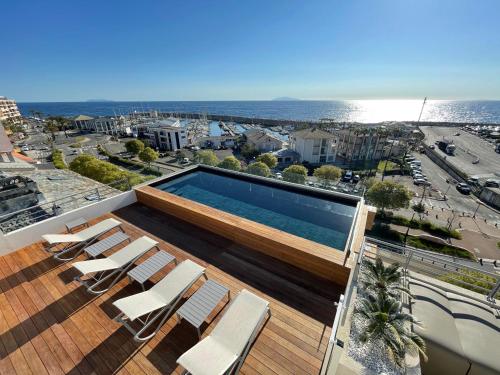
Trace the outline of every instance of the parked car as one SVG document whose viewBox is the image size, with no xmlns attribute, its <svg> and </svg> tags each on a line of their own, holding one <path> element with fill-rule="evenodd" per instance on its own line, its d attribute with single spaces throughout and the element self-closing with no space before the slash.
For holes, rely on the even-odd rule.
<svg viewBox="0 0 500 375">
<path fill-rule="evenodd" d="M 357 175 L 354 175 L 352 182 L 354 183 L 358 183 L 360 180 L 360 176 L 356 174 Z"/>
<path fill-rule="evenodd" d="M 465 183 L 458 183 L 456 186 L 457 191 L 461 192 L 463 194 L 469 194 L 471 193 L 471 189 L 470 186 Z"/>
<path fill-rule="evenodd" d="M 342 181 L 347 182 L 351 181 L 353 177 L 353 172 L 349 170 L 347 171 L 346 172 L 344 176 L 343 175 Z"/>
<path fill-rule="evenodd" d="M 499 188 L 500 186 L 500 185 L 499 181 L 493 179 L 489 179 L 485 182 L 484 186 L 487 187 Z"/>
<path fill-rule="evenodd" d="M 467 180 L 467 184 L 471 186 L 479 186 L 479 178 L 475 177 L 471 177 Z"/>
<path fill-rule="evenodd" d="M 414 184 L 417 185 L 428 186 L 432 185 L 429 182 L 422 178 L 418 178 L 414 180 Z"/>
<path fill-rule="evenodd" d="M 435 145 L 430 145 L 429 148 L 433 150 L 435 149 Z"/>
<path fill-rule="evenodd" d="M 414 165 L 419 166 L 421 166 L 421 161 L 419 160 L 414 160 L 410 162 L 410 166 Z"/>
</svg>

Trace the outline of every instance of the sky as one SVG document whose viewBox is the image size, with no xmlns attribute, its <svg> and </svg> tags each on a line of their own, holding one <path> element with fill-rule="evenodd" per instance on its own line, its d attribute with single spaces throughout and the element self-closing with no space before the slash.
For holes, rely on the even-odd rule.
<svg viewBox="0 0 500 375">
<path fill-rule="evenodd" d="M 0 94 L 22 101 L 78 101 L 90 99 L 131 100 L 265 100 L 283 96 L 305 99 L 400 99 L 429 97 L 435 99 L 500 99 L 500 1 L 494 0 L 181 0 L 113 1 L 77 0 L 51 1 L 26 0 L 2 2 L 1 15 L 3 36 L 0 51 Z"/>
</svg>

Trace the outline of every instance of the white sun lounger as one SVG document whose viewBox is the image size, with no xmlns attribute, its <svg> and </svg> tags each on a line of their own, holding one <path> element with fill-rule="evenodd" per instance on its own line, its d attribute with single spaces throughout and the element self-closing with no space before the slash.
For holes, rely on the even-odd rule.
<svg viewBox="0 0 500 375">
<path fill-rule="evenodd" d="M 158 248 L 158 242 L 146 236 L 137 239 L 118 251 L 106 258 L 89 260 L 76 262 L 72 265 L 83 274 L 74 279 L 87 286 L 87 291 L 94 294 L 100 294 L 105 292 L 114 286 L 119 280 L 138 259 L 148 251 L 155 247 Z M 115 275 L 115 277 L 108 287 L 104 289 L 96 290 L 95 288 Z M 83 280 L 80 278 L 85 275 L 89 275 L 89 279 Z M 90 280 L 94 280 L 92 285 L 88 284 Z"/>
<path fill-rule="evenodd" d="M 121 226 L 121 222 L 112 218 L 108 218 L 76 233 L 66 234 L 48 234 L 41 236 L 49 245 L 47 249 L 50 252 L 54 253 L 54 258 L 63 261 L 71 260 L 77 257 L 83 251 L 84 247 L 89 245 L 96 241 L 99 237 L 115 228 L 119 228 L 123 232 Z M 62 256 L 76 249 L 79 248 L 73 256 L 65 258 Z M 67 244 L 62 249 L 58 250 L 51 249 L 58 244 Z"/>
<path fill-rule="evenodd" d="M 113 304 L 122 312 L 114 319 L 122 323 L 134 336 L 134 340 L 140 342 L 148 340 L 154 336 L 160 329 L 182 297 L 202 275 L 206 277 L 205 272 L 205 268 L 197 264 L 190 260 L 184 260 L 160 281 L 147 291 L 117 300 Z M 150 335 L 143 337 L 140 336 L 162 315 L 164 316 L 155 329 Z M 137 319 L 143 326 L 137 331 L 128 324 Z M 139 318 L 146 315 L 145 321 Z"/>
<path fill-rule="evenodd" d="M 235 375 L 239 371 L 248 353 L 251 346 L 264 323 L 266 317 L 271 315 L 268 301 L 265 300 L 246 290 L 242 290 L 232 302 L 210 335 L 205 338 L 182 355 L 177 361 L 179 365 L 183 366 L 187 373 L 195 375 L 216 375 L 230 373 L 236 368 Z"/>
</svg>

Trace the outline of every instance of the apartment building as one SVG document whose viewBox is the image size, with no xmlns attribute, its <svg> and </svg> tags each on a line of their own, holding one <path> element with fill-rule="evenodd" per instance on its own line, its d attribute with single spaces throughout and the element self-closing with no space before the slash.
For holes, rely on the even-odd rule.
<svg viewBox="0 0 500 375">
<path fill-rule="evenodd" d="M 384 151 L 388 143 L 388 136 L 387 132 L 379 128 L 349 128 L 339 130 L 334 133 L 338 136 L 337 155 L 337 164 L 342 166 L 351 167 L 368 167 L 377 164 L 380 160 L 384 158 Z"/>
<path fill-rule="evenodd" d="M 336 160 L 337 136 L 332 133 L 316 128 L 309 128 L 293 132 L 290 136 L 290 148 L 300 155 L 300 162 L 307 162 L 311 164 L 315 164 L 334 163 Z"/>
<path fill-rule="evenodd" d="M 21 123 L 22 119 L 15 100 L 6 98 L 5 96 L 0 96 L 0 121 L 11 120 L 15 123 Z"/>
<path fill-rule="evenodd" d="M 130 132 L 129 127 L 126 122 L 124 116 L 114 117 L 108 117 L 106 116 L 94 118 L 89 116 L 83 115 L 79 115 L 73 119 L 73 124 L 77 129 L 106 134 L 112 135 L 121 134 L 125 134 Z"/>
<path fill-rule="evenodd" d="M 187 133 L 186 129 L 180 126 L 180 122 L 177 120 L 173 121 L 167 120 L 162 120 L 149 125 L 145 129 L 143 135 L 147 140 L 150 146 L 160 150 L 175 151 L 188 145 L 187 137 Z"/>
</svg>

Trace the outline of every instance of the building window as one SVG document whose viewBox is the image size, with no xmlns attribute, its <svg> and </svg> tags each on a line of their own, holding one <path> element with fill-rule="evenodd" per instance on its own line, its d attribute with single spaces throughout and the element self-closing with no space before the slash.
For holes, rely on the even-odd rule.
<svg viewBox="0 0 500 375">
<path fill-rule="evenodd" d="M 326 156 L 320 156 L 319 162 L 321 163 L 325 163 L 326 161 Z"/>
<path fill-rule="evenodd" d="M 329 155 L 331 156 L 328 156 L 328 161 L 333 161 L 333 155 Z"/>
</svg>

